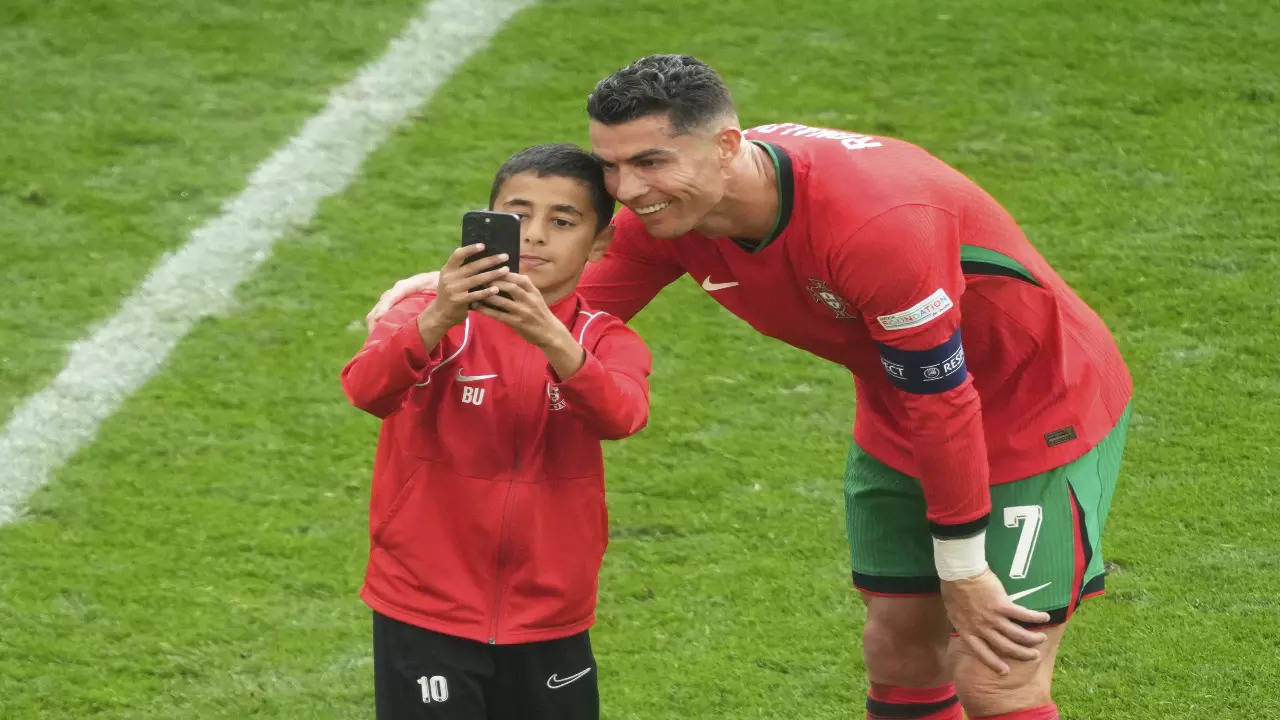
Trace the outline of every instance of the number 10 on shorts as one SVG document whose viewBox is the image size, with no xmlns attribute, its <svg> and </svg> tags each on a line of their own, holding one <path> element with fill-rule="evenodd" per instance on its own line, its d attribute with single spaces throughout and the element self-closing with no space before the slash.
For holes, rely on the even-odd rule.
<svg viewBox="0 0 1280 720">
<path fill-rule="evenodd" d="M 422 676 L 417 679 L 417 683 L 421 686 L 422 702 L 429 704 L 433 702 L 443 702 L 448 700 L 449 695 L 446 677 L 439 675 L 429 676 Z"/>
<path fill-rule="evenodd" d="M 1042 506 L 1038 505 L 1006 506 L 1003 515 L 1004 525 L 1009 528 L 1014 528 L 1021 524 L 1022 528 L 1016 548 L 1009 576 L 1013 579 L 1020 579 L 1026 577 L 1041 525 L 1043 515 Z"/>
</svg>

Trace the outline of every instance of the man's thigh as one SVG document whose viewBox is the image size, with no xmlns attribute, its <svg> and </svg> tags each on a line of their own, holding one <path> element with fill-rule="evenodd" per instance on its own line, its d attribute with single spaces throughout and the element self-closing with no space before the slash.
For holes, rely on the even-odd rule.
<svg viewBox="0 0 1280 720">
<path fill-rule="evenodd" d="M 404 623 L 374 612 L 373 617 L 373 639 L 376 715 L 379 720 L 485 720 L 486 712 L 483 685 L 494 670 L 489 647 L 481 643 L 435 632 Z"/>
<path fill-rule="evenodd" d="M 575 635 L 555 640 L 495 647 L 496 673 L 487 696 L 491 718 L 498 720 L 599 720 L 598 670 L 587 631 Z"/>
</svg>

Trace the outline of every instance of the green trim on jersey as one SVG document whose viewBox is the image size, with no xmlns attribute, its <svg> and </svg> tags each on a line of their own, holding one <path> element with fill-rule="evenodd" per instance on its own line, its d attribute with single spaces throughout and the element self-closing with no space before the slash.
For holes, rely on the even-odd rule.
<svg viewBox="0 0 1280 720">
<path fill-rule="evenodd" d="M 761 147 L 769 154 L 775 169 L 775 179 L 779 194 L 779 204 L 775 219 L 775 222 L 768 236 L 758 247 L 762 248 L 774 240 L 779 233 L 783 220 L 783 204 L 782 200 L 783 190 L 782 173 L 783 171 L 776 152 L 773 147 L 766 143 L 756 143 Z"/>
<path fill-rule="evenodd" d="M 758 253 L 768 246 L 782 234 L 790 220 L 794 204 L 794 175 L 792 165 L 789 157 L 784 149 L 765 142 L 753 140 L 751 142 L 765 150 L 773 162 L 778 193 L 778 208 L 774 226 L 766 238 L 759 240 L 744 238 L 732 238 L 738 246 L 750 253 Z"/>
<path fill-rule="evenodd" d="M 961 265 L 964 272 L 970 274 L 976 274 L 1003 275 L 1023 280 L 1038 286 L 1042 284 L 1018 261 L 997 251 L 972 245 L 961 245 Z"/>
</svg>

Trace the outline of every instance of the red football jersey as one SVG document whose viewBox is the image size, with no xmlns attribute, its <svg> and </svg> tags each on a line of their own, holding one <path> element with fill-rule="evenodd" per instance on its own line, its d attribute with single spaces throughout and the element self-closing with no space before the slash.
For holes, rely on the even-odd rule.
<svg viewBox="0 0 1280 720">
<path fill-rule="evenodd" d="M 1119 420 L 1133 387 L 1117 346 L 1100 318 L 1079 298 L 1032 247 L 1009 214 L 975 183 L 922 149 L 899 140 L 787 123 L 753 127 L 745 136 L 769 152 L 776 168 L 780 202 L 778 222 L 770 238 L 747 240 L 690 233 L 677 239 L 653 239 L 633 212 L 625 208 L 615 217 L 616 235 L 607 257 L 588 267 L 578 290 L 592 305 L 627 320 L 664 286 L 687 272 L 715 300 L 763 333 L 847 367 L 854 374 L 857 398 L 853 437 L 864 450 L 891 467 L 921 480 L 933 532 L 940 537 L 966 536 L 985 525 L 990 505 L 988 484 L 1018 480 L 1070 462 L 1098 443 Z"/>
</svg>

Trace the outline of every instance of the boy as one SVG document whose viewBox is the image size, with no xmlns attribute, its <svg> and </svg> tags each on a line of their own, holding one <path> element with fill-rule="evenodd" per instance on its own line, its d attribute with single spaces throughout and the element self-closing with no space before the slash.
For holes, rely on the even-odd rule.
<svg viewBox="0 0 1280 720">
<path fill-rule="evenodd" d="M 608 538 L 600 439 L 623 438 L 640 430 L 647 421 L 650 356 L 640 338 L 615 317 L 589 309 L 575 291 L 584 264 L 601 258 L 611 238 L 612 202 L 595 159 L 574 145 L 542 145 L 515 154 L 497 171 L 489 207 L 521 216 L 520 274 L 507 272 L 502 255 L 463 264 L 480 246 L 456 249 L 441 270 L 438 292 L 408 296 L 383 317 L 341 375 L 343 387 L 352 404 L 383 419 L 370 502 L 370 557 L 360 597 L 374 610 L 373 645 L 377 718 L 594 720 L 599 714 L 598 688 L 587 629 L 593 624 L 599 568 Z"/>
</svg>

